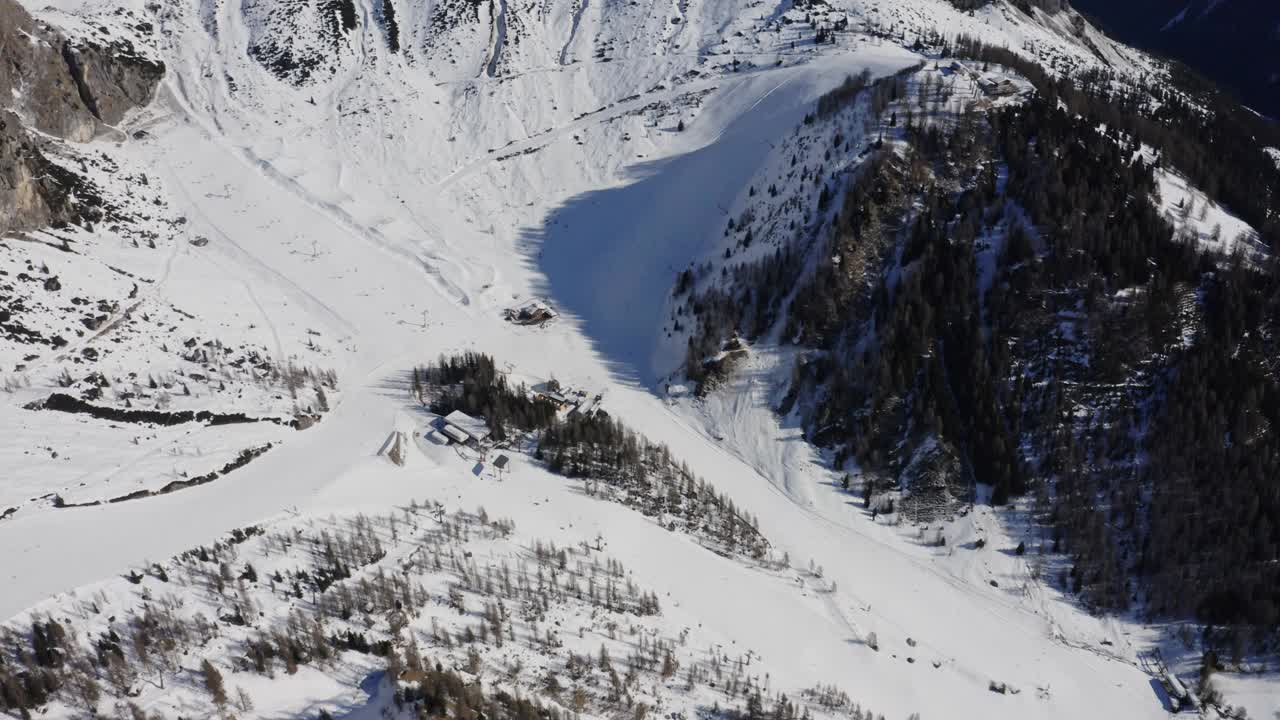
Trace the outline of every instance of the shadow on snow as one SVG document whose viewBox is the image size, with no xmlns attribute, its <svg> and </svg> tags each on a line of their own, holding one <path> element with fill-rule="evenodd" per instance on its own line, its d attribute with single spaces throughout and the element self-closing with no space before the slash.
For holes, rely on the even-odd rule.
<svg viewBox="0 0 1280 720">
<path fill-rule="evenodd" d="M 817 94 L 815 79 L 836 83 L 837 74 L 826 79 L 826 73 L 803 73 L 808 82 L 790 82 L 800 73 L 783 73 L 783 79 L 766 75 L 739 82 L 732 90 L 736 97 L 758 98 L 704 147 L 671 158 L 640 163 L 628 169 L 627 185 L 580 194 L 551 212 L 540 227 L 527 228 L 522 234 L 523 245 L 537 254 L 527 258 L 546 283 L 535 291 L 552 299 L 565 314 L 576 319 L 613 374 L 621 380 L 655 389 L 683 358 L 683 347 L 672 357 L 662 357 L 665 307 L 679 272 L 707 253 L 713 241 L 723 233 L 729 209 L 766 159 L 773 140 L 797 126 Z M 725 93 L 717 93 L 709 101 L 718 102 Z"/>
</svg>

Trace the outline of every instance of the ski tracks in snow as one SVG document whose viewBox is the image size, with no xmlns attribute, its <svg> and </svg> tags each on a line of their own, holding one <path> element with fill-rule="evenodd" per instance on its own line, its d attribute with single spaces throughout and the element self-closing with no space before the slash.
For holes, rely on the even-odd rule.
<svg viewBox="0 0 1280 720">
<path fill-rule="evenodd" d="M 614 119 L 651 103 L 671 99 L 702 90 L 719 87 L 725 79 L 717 77 L 704 80 L 689 82 L 667 90 L 644 94 L 637 98 L 617 102 L 553 128 L 521 139 L 513 140 L 499 147 L 490 148 L 486 153 L 460 165 L 436 182 L 436 187 L 442 190 L 448 188 L 477 171 L 493 163 L 497 156 L 517 153 L 537 147 L 545 146 L 571 132 Z"/>
<path fill-rule="evenodd" d="M 181 67 L 172 72 L 173 99 L 186 116 L 203 128 L 205 135 L 221 145 L 265 178 L 350 234 L 361 238 L 383 251 L 411 261 L 423 269 L 431 285 L 444 297 L 462 306 L 469 305 L 471 301 L 467 292 L 447 277 L 440 267 L 446 261 L 429 253 L 419 253 L 393 242 L 377 229 L 364 224 L 339 205 L 318 197 L 302 184 L 277 169 L 274 164 L 250 147 L 232 142 L 227 136 L 214 97 L 205 103 L 197 104 Z M 354 332 L 355 326 L 336 310 L 234 242 L 228 234 L 219 229 L 220 236 L 237 247 L 250 262 L 269 272 L 278 280 L 291 289 L 307 304 L 320 312 L 348 333 Z M 367 47 L 362 36 L 358 48 L 360 59 L 347 73 L 338 92 L 326 99 L 331 105 L 359 83 L 360 73 L 367 57 Z M 225 74 L 206 66 L 204 72 L 197 73 L 210 81 L 204 84 L 195 78 L 198 86 L 215 96 L 226 96 L 222 79 Z M 224 12 L 223 22 L 244 36 L 237 13 L 228 7 Z M 209 66 L 214 56 L 221 56 L 212 45 L 206 48 L 203 65 Z M 217 36 L 217 43 L 227 44 L 230 33 L 223 32 Z M 197 205 L 187 192 L 187 200 L 193 207 Z M 197 112 L 196 107 L 204 107 L 208 113 Z M 335 127 L 335 143 L 340 140 Z M 206 216 L 206 223 L 217 226 Z M 337 117 L 338 113 L 332 112 L 329 117 Z"/>
<path fill-rule="evenodd" d="M 417 253 L 390 240 L 381 231 L 363 224 L 340 205 L 317 197 L 300 183 L 277 169 L 271 162 L 256 155 L 251 148 L 240 146 L 239 150 L 262 174 L 351 234 L 363 238 L 383 251 L 411 261 L 421 266 L 441 294 L 459 305 L 466 306 L 471 304 L 470 296 L 462 287 L 448 279 L 440 270 L 441 259 L 426 253 Z"/>
</svg>

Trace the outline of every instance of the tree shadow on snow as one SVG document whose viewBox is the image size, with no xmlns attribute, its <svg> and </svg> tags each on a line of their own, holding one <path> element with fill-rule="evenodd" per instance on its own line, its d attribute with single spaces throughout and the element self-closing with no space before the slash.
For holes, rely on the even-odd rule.
<svg viewBox="0 0 1280 720">
<path fill-rule="evenodd" d="M 381 396 L 400 401 L 402 410 L 416 416 L 421 416 L 424 420 L 436 417 L 428 407 L 418 402 L 414 397 L 412 391 L 412 369 L 404 369 L 382 377 L 372 383 L 370 387 Z"/>
</svg>

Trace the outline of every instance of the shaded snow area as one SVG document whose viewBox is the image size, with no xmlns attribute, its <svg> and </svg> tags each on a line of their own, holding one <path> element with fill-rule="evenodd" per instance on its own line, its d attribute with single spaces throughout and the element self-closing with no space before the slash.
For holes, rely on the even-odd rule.
<svg viewBox="0 0 1280 720">
<path fill-rule="evenodd" d="M 1186 242 L 1195 243 L 1208 250 L 1225 255 L 1240 253 L 1247 258 L 1258 258 L 1269 251 L 1259 240 L 1257 232 L 1248 224 L 1209 198 L 1200 190 L 1189 184 L 1185 177 L 1164 169 L 1157 169 L 1156 174 L 1159 192 L 1159 210 L 1174 227 L 1179 238 Z"/>
<path fill-rule="evenodd" d="M 818 95 L 843 80 L 852 62 L 881 76 L 915 60 L 903 51 L 887 48 L 879 52 L 865 51 L 849 57 L 820 59 L 802 67 L 732 79 L 687 133 L 705 144 L 689 152 L 664 159 L 638 163 L 628 168 L 624 185 L 579 195 L 551 212 L 544 226 L 530 237 L 541 245 L 538 262 L 547 279 L 547 293 L 559 299 L 567 310 L 578 316 L 600 352 L 618 364 L 621 373 L 650 386 L 673 371 L 683 358 L 658 338 L 664 322 L 662 314 L 675 275 L 693 258 L 718 245 L 727 209 L 737 204 L 745 188 L 722 180 L 726 177 L 754 178 L 775 155 L 769 151 L 780 130 L 795 126 Z M 641 208 L 652 209 L 652 217 L 640 223 L 635 214 Z"/>
<path fill-rule="evenodd" d="M 785 694 L 799 716 L 863 718 L 853 703 L 889 718 L 1164 718 L 1163 692 L 1138 659 L 1161 631 L 1093 616 L 1037 580 L 1035 565 L 1012 551 L 1025 533 L 1019 512 L 973 507 L 957 517 L 912 525 L 872 514 L 778 407 L 774 389 L 796 359 L 783 350 L 753 347 L 726 385 L 703 400 L 667 383 L 685 356 L 670 297 L 679 272 L 713 258 L 760 258 L 820 218 L 813 173 L 841 134 L 842 177 L 858 173 L 860 149 L 895 132 L 860 100 L 822 124 L 805 124 L 818 98 L 853 74 L 881 78 L 925 64 L 967 102 L 982 103 L 977 82 L 1024 80 L 971 64 L 954 71 L 910 48 L 931 37 L 965 32 L 1065 71 L 1114 65 L 1130 78 L 1161 71 L 1143 55 L 1109 42 L 1075 15 L 1028 15 L 1002 2 L 968 13 L 936 0 L 618 4 L 562 0 L 535 4 L 389 0 L 298 3 L 124 0 L 147 23 L 121 28 L 167 64 L 155 101 L 85 145 L 49 142 L 51 157 L 82 177 L 108 210 L 90 227 L 49 228 L 0 239 L 0 468 L 0 615 L 21 638 L 0 637 L 0 653 L 29 640 L 34 621 L 59 649 L 49 664 L 99 668 L 100 715 L 128 701 L 167 717 L 215 717 L 201 661 L 220 671 L 236 718 L 398 717 L 385 651 L 413 652 L 468 681 L 586 717 L 724 718 L 758 690 L 769 709 Z M 519 442 L 486 453 L 425 436 L 435 418 L 411 397 L 411 369 L 463 350 L 490 353 L 512 382 L 545 389 L 552 378 L 647 438 L 757 521 L 770 552 L 751 560 L 720 551 L 634 503 L 611 501 L 558 474 Z M 40 17 L 87 31 L 114 16 L 116 1 L 58 0 Z M 1235 243 L 1238 220 L 1200 198 L 1188 227 Z M 58 692 L 42 718 L 85 717 L 84 693 Z M 1266 684 L 1249 679 L 1237 687 L 1257 717 L 1267 710 Z M 535 299 L 548 311 L 526 324 L 505 317 Z M 1168 177 L 1161 202 L 1177 204 L 1178 179 Z M 818 30 L 841 23 L 833 42 L 816 43 Z"/>
</svg>

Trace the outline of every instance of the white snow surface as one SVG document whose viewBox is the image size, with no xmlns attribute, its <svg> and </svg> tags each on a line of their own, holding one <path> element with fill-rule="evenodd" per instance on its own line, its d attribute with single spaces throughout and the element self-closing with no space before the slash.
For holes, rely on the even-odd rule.
<svg viewBox="0 0 1280 720">
<path fill-rule="evenodd" d="M 1258 257 L 1269 251 L 1258 239 L 1258 232 L 1247 223 L 1211 199 L 1202 191 L 1192 185 L 1180 174 L 1161 168 L 1156 171 L 1159 200 L 1158 208 L 1180 236 L 1208 250 L 1225 255 L 1239 252 L 1248 257 Z"/>
<path fill-rule="evenodd" d="M 769 411 L 768 379 L 744 372 L 733 391 L 699 406 L 661 400 L 651 389 L 681 360 L 677 349 L 659 340 L 675 272 L 717 247 L 727 212 L 757 175 L 776 166 L 771 144 L 796 125 L 819 95 L 865 67 L 880 76 L 914 64 L 920 57 L 891 42 L 856 33 L 822 49 L 806 43 L 799 23 L 758 30 L 790 9 L 731 0 L 653 7 L 552 2 L 506 17 L 506 44 L 472 23 L 442 31 L 430 22 L 434 4 L 395 3 L 403 52 L 390 52 L 370 1 L 356 2 L 361 22 L 305 85 L 296 86 L 270 74 L 247 53 L 266 36 L 312 44 L 315 19 L 299 14 L 288 32 L 241 3 L 173 2 L 156 17 L 155 49 L 169 68 L 155 103 L 83 149 L 144 170 L 180 229 L 162 233 L 154 255 L 97 232 L 105 263 L 150 279 L 131 318 L 182 309 L 181 320 L 158 324 L 149 340 L 117 348 L 106 374 L 167 373 L 186 367 L 171 353 L 192 336 L 253 348 L 279 366 L 294 363 L 336 372 L 339 389 L 319 424 L 299 433 L 276 425 L 143 427 L 36 413 L 21 406 L 56 389 L 56 376 L 96 335 L 16 372 L 21 357 L 2 357 L 17 390 L 0 397 L 5 477 L 0 506 L 19 509 L 0 523 L 0 617 L 16 616 L 34 604 L 210 541 L 233 527 L 363 511 L 378 513 L 417 498 L 512 518 L 523 534 L 569 544 L 603 535 L 612 554 L 661 597 L 675 624 L 698 624 L 706 636 L 761 653 L 777 686 L 800 688 L 831 682 L 888 717 L 1155 718 L 1167 714 L 1150 677 L 1137 666 L 1135 628 L 1093 617 L 1031 578 L 1026 562 L 1010 554 L 1012 526 L 983 508 L 947 527 L 948 549 L 927 546 L 911 531 L 875 523 L 838 488 L 796 431 Z M 761 531 L 799 567 L 812 560 L 838 589 L 830 594 L 705 550 L 628 509 L 597 500 L 518 455 L 502 484 L 445 448 L 418 443 L 414 460 L 400 469 L 375 456 L 390 431 L 421 432 L 426 419 L 408 397 L 407 368 L 462 349 L 489 352 L 516 373 L 605 393 L 604 410 L 656 441 L 758 518 Z M 1040 24 L 1001 4 L 967 15 L 933 0 L 835 3 L 861 29 L 894 27 L 907 38 L 936 29 L 975 34 L 1029 54 L 1147 68 L 1142 57 L 1062 18 Z M 59 510 L 41 496 L 97 499 L 221 464 L 237 450 L 267 442 L 278 444 L 255 461 L 208 484 L 138 501 Z M 291 401 L 268 383 L 231 377 L 230 391 L 174 395 L 175 406 L 263 414 L 286 413 Z M 300 712 L 300 697 L 343 692 L 322 678 L 303 678 L 255 711 L 265 718 Z M 549 297 L 563 316 L 543 328 L 504 323 L 501 310 L 526 297 Z M 100 268 L 65 272 L 104 295 L 123 297 L 128 285 Z M 109 14 L 106 0 L 59 0 L 46 17 Z M 766 375 L 787 363 L 771 357 L 753 366 Z M 992 679 L 1022 690 L 1013 696 L 989 691 Z M 874 631 L 880 651 L 862 642 Z"/>
</svg>

